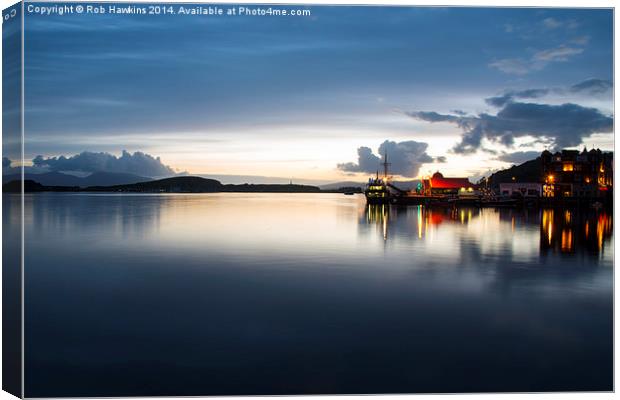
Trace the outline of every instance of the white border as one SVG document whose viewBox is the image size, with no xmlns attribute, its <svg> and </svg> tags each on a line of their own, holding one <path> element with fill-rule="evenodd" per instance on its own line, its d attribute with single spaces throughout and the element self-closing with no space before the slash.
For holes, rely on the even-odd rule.
<svg viewBox="0 0 620 400">
<path fill-rule="evenodd" d="M 614 2 L 609 0 L 592 0 L 588 1 L 570 0 L 559 1 L 555 0 L 504 0 L 500 3 L 490 0 L 474 0 L 467 2 L 456 0 L 440 0 L 436 1 L 422 0 L 413 1 L 409 0 L 363 0 L 359 1 L 347 0 L 313 0 L 309 1 L 299 0 L 275 1 L 245 0 L 241 1 L 227 0 L 217 1 L 196 1 L 191 3 L 246 4 L 270 4 L 355 5 L 389 5 L 416 6 L 509 7 L 523 7 L 596 8 L 614 8 Z M 552 399 L 556 400 L 591 399 L 595 400 L 615 398 L 615 393 L 577 393 L 521 394 L 471 394 L 459 395 L 455 394 L 437 395 L 378 395 L 372 397 L 382 400 L 413 399 L 417 400 L 472 399 L 528 400 L 535 399 Z M 285 399 L 291 399 L 302 398 L 311 400 L 332 398 L 342 400 L 362 399 L 369 396 L 356 395 L 354 396 L 256 396 L 252 398 L 262 398 L 275 397 Z M 617 54 L 615 45 L 618 41 L 618 33 L 615 29 L 615 8 L 614 11 L 614 100 L 619 88 L 615 83 L 617 63 Z M 23 34 L 22 36 L 22 110 L 24 103 Z M 10 0 L 0 0 L 0 5 L 3 10 L 18 2 Z M 618 332 L 616 325 L 617 298 L 614 291 L 614 333 Z M 0 400 L 7 400 L 16 398 L 5 392 L 0 391 Z M 233 400 L 244 399 L 249 397 L 228 396 L 220 398 Z M 618 368 L 614 368 L 614 384 L 618 383 Z M 24 152 L 23 145 L 24 123 L 22 112 L 22 159 Z M 182 0 L 168 0 L 164 3 L 188 3 Z M 158 1 L 136 0 L 135 3 L 155 3 Z M 181 400 L 188 397 L 166 397 L 166 399 Z M 614 274 L 614 289 L 618 280 L 618 274 Z M 614 255 L 618 252 L 618 245 L 614 242 Z M 614 361 L 618 351 L 614 341 Z M 614 218 L 614 238 L 617 224 L 616 218 Z M 65 2 L 78 2 L 83 3 L 87 1 L 70 0 Z M 618 182 L 617 170 L 613 179 Z M 0 39 L 0 57 L 2 53 L 2 44 Z M 22 295 L 23 293 L 23 267 L 22 269 Z M 23 339 L 22 341 L 22 366 L 23 362 Z M 143 399 L 140 397 L 132 397 L 127 399 Z M 614 197 L 614 208 L 618 204 Z M 22 212 L 22 228 L 24 221 L 24 216 Z M 22 318 L 24 303 L 22 298 Z M 25 16 L 22 3 L 22 16 Z M 2 334 L 0 321 L 0 340 Z M 24 377 L 22 373 L 22 391 Z M 3 103 L 0 99 L 0 110 Z M 22 211 L 24 204 L 22 195 Z M 22 261 L 24 256 L 22 245 Z M 22 229 L 22 244 L 24 232 Z M 0 231 L 0 241 L 3 236 Z M 22 17 L 22 30 L 24 22 Z M 0 203 L 0 213 L 2 208 Z"/>
</svg>

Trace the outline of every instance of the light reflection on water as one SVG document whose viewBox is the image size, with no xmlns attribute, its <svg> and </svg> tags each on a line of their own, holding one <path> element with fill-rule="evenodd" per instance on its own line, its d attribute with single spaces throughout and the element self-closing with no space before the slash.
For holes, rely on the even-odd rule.
<svg viewBox="0 0 620 400">
<path fill-rule="evenodd" d="M 604 212 L 560 210 L 468 209 L 447 210 L 418 207 L 366 206 L 363 197 L 332 194 L 239 194 L 161 195 L 39 194 L 26 197 L 26 383 L 28 396 L 162 395 L 494 391 L 611 390 L 612 352 L 612 280 L 613 252 L 612 217 Z M 4 206 L 10 208 L 12 196 L 5 196 Z"/>
<path fill-rule="evenodd" d="M 613 260 L 613 246 L 609 246 L 613 232 L 611 215 L 605 211 L 562 209 L 555 209 L 471 208 L 427 208 L 423 206 L 398 207 L 390 205 L 367 205 L 361 223 L 371 226 L 375 226 L 384 240 L 409 240 L 417 234 L 417 239 L 433 242 L 441 229 L 450 236 L 441 235 L 441 240 L 445 243 L 451 242 L 449 238 L 461 238 L 465 237 L 483 247 L 490 247 L 494 251 L 502 251 L 500 244 L 510 244 L 510 257 L 530 259 L 550 252 L 569 254 L 584 253 L 590 256 L 608 261 Z M 538 237 L 532 233 L 539 233 Z"/>
</svg>

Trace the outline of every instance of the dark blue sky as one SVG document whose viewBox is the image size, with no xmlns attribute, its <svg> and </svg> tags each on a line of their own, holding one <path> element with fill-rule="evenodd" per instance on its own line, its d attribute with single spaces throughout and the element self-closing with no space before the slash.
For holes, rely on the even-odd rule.
<svg viewBox="0 0 620 400">
<path fill-rule="evenodd" d="M 467 132 L 458 122 L 434 122 L 405 113 L 430 110 L 443 115 L 465 113 L 476 122 L 481 114 L 494 115 L 501 111 L 484 100 L 511 91 L 545 88 L 548 92 L 537 97 L 514 98 L 514 102 L 535 103 L 550 106 L 573 103 L 610 118 L 612 110 L 611 90 L 570 90 L 573 85 L 594 78 L 602 82 L 612 81 L 612 12 L 607 10 L 356 7 L 317 6 L 306 17 L 239 17 L 120 15 L 86 15 L 43 16 L 26 13 L 26 157 L 71 155 L 84 151 L 143 151 L 161 157 L 163 162 L 177 169 L 198 173 L 256 174 L 330 180 L 365 171 L 337 169 L 337 163 L 358 162 L 357 147 L 368 146 L 376 153 L 379 145 L 389 139 L 412 165 L 403 165 L 403 171 L 426 173 L 429 169 L 464 170 L 471 176 L 491 167 L 506 165 L 498 157 L 520 151 L 539 151 L 541 147 L 564 142 L 559 132 L 540 127 L 548 137 L 544 144 L 532 140 L 538 136 L 535 125 L 511 143 L 500 143 L 490 134 L 483 134 L 482 144 L 466 153 L 453 150 Z M 605 123 L 575 134 L 586 143 L 608 147 L 612 134 Z M 429 145 L 419 154 L 407 154 L 412 147 L 398 144 L 412 141 Z M 429 166 L 428 157 L 447 157 L 445 165 Z M 555 117 L 560 109 L 550 108 Z"/>
</svg>

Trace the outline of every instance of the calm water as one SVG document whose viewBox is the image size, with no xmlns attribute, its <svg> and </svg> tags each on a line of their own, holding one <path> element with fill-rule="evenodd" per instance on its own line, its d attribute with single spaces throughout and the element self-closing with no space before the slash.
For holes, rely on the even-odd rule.
<svg viewBox="0 0 620 400">
<path fill-rule="evenodd" d="M 420 208 L 366 207 L 363 197 L 323 194 L 90 195 L 86 194 L 37 194 L 26 197 L 26 396 L 68 396 L 252 394 L 588 390 L 612 390 L 612 347 L 613 241 L 611 215 L 565 211 L 466 209 L 453 212 Z M 15 197 L 6 196 L 4 206 L 9 212 Z"/>
</svg>

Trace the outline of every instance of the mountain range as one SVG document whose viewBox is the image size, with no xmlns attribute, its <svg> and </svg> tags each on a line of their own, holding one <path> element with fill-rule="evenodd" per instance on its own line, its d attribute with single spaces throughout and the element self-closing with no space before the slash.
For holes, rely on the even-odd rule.
<svg viewBox="0 0 620 400">
<path fill-rule="evenodd" d="M 28 192 L 117 192 L 150 193 L 202 193 L 225 192 L 250 192 L 273 193 L 317 193 L 322 192 L 317 186 L 289 184 L 244 184 L 240 185 L 224 184 L 216 180 L 193 176 L 181 176 L 156 180 L 152 180 L 129 184 L 80 187 L 76 185 L 71 186 L 55 185 L 45 185 L 33 180 L 27 179 L 23 181 L 23 191 Z M 22 186 L 18 178 L 3 184 L 3 192 L 21 192 Z"/>
<path fill-rule="evenodd" d="M 59 186 L 78 187 L 101 186 L 109 186 L 131 184 L 141 182 L 151 181 L 153 179 L 137 175 L 127 173 L 97 172 L 85 177 L 80 177 L 59 172 L 49 172 L 40 174 L 25 173 L 24 180 L 31 180 L 39 183 L 44 186 Z M 10 174 L 8 175 L 3 175 L 2 180 L 5 183 L 21 179 L 21 176 L 17 174 Z"/>
</svg>

